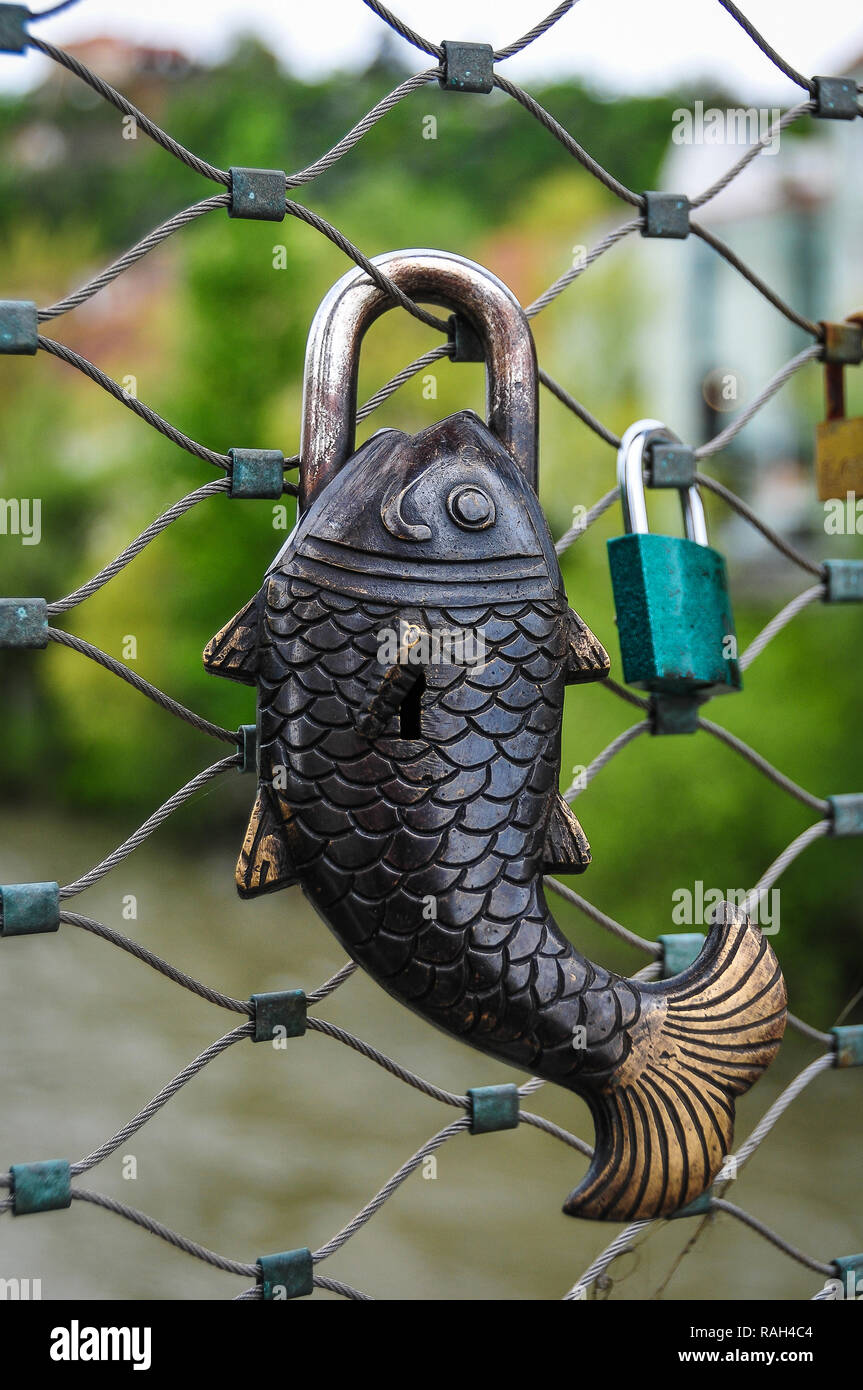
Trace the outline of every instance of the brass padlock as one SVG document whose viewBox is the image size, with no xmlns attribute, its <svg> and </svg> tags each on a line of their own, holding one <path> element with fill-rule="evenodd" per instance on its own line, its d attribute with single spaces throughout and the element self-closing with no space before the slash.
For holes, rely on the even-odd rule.
<svg viewBox="0 0 863 1390">
<path fill-rule="evenodd" d="M 863 417 L 846 418 L 844 373 L 846 365 L 854 365 L 863 361 L 863 313 L 850 316 L 844 324 L 824 323 L 824 352 L 826 420 L 817 426 L 816 453 L 816 474 L 818 497 L 823 501 L 845 497 L 850 492 L 863 495 Z"/>
</svg>

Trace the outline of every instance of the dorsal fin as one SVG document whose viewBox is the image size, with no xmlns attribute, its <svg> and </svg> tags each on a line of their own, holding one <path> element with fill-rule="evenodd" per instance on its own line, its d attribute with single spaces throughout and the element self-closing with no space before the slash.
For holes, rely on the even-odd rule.
<svg viewBox="0 0 863 1390">
<path fill-rule="evenodd" d="M 571 608 L 567 611 L 567 652 L 565 668 L 565 684 L 579 684 L 605 678 L 609 674 L 610 664 L 608 654 L 591 631 L 582 620 Z"/>
<path fill-rule="evenodd" d="M 212 638 L 204 650 L 203 659 L 205 669 L 210 673 L 249 685 L 255 685 L 258 669 L 258 595 L 254 596 L 236 616 Z"/>
<path fill-rule="evenodd" d="M 292 860 L 282 832 L 282 827 L 273 808 L 269 792 L 264 788 L 260 788 L 252 813 L 236 870 L 236 879 L 239 895 L 244 899 L 275 891 L 297 881 Z"/>
<path fill-rule="evenodd" d="M 544 848 L 544 872 L 581 873 L 588 867 L 591 861 L 590 847 L 582 827 L 569 806 L 559 793 L 554 800 L 546 832 Z"/>
</svg>

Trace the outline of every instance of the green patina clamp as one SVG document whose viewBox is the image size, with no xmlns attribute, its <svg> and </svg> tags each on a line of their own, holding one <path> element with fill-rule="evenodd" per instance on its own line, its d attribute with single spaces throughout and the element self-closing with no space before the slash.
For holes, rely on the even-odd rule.
<svg viewBox="0 0 863 1390">
<path fill-rule="evenodd" d="M 43 649 L 48 645 L 48 624 L 47 601 L 43 598 L 0 598 L 0 648 L 20 648 Z"/>
<path fill-rule="evenodd" d="M 229 217 L 234 218 L 282 222 L 286 215 L 286 189 L 287 179 L 285 171 L 244 167 L 233 167 L 229 170 L 230 180 L 229 188 L 230 200 L 228 208 Z"/>
<path fill-rule="evenodd" d="M 258 769 L 258 732 L 255 724 L 239 726 L 238 732 L 238 741 L 242 757 L 240 768 L 240 773 L 256 773 Z"/>
<path fill-rule="evenodd" d="M 21 355 L 35 355 L 38 349 L 38 318 L 36 302 L 30 301 L 1 300 L 0 305 L 0 354 Z M 0 51 L 3 51 L 0 40 Z"/>
<path fill-rule="evenodd" d="M 700 709 L 702 701 L 693 696 L 681 696 L 654 694 L 649 699 L 648 714 L 651 735 L 656 736 L 691 734 L 696 733 L 699 727 Z"/>
<path fill-rule="evenodd" d="M 648 238 L 677 239 L 686 239 L 690 231 L 690 202 L 686 196 L 654 191 L 647 191 L 643 194 L 644 204 L 644 220 L 641 230 L 641 235 Z"/>
<path fill-rule="evenodd" d="M 284 1037 L 297 1037 L 305 1034 L 307 1022 L 307 997 L 302 989 L 267 993 L 252 995 L 250 1001 L 254 1009 L 253 1017 L 255 1025 L 253 1042 L 272 1042 L 277 1029 L 284 1029 Z"/>
<path fill-rule="evenodd" d="M 835 1066 L 841 1068 L 863 1066 L 863 1025 L 845 1025 L 835 1027 L 829 1030 L 834 1038 Z"/>
<path fill-rule="evenodd" d="M 24 54 L 29 46 L 30 38 L 26 26 L 31 17 L 31 12 L 27 6 L 17 4 L 5 3 L 0 5 L 0 53 Z"/>
<path fill-rule="evenodd" d="M 831 812 L 830 835 L 834 837 L 846 837 L 863 835 L 863 793 L 839 794 L 827 797 Z"/>
<path fill-rule="evenodd" d="M 233 498 L 252 499 L 279 499 L 284 491 L 284 454 L 279 450 L 232 448 L 227 451 L 231 461 L 229 497 Z"/>
<path fill-rule="evenodd" d="M 845 559 L 829 559 L 823 562 L 827 585 L 827 589 L 824 601 L 830 603 L 863 602 L 863 560 Z"/>
<path fill-rule="evenodd" d="M 442 74 L 439 79 L 440 87 L 453 91 L 487 94 L 494 89 L 494 50 L 490 44 L 458 41 L 443 41 L 441 46 L 443 51 Z"/>
<path fill-rule="evenodd" d="M 29 883 L 0 885 L 0 936 L 5 937 L 20 935 L 54 932 L 60 927 L 60 891 L 57 882 Z"/>
<path fill-rule="evenodd" d="M 11 1165 L 13 1212 L 15 1216 L 27 1214 L 65 1209 L 71 1205 L 71 1176 L 70 1165 L 67 1160 L 51 1160 L 24 1164 Z"/>
<path fill-rule="evenodd" d="M 814 85 L 814 103 L 813 116 L 828 119 L 853 120 L 860 115 L 860 111 L 856 79 L 852 77 L 814 76 L 812 80 Z"/>
<path fill-rule="evenodd" d="M 519 1093 L 515 1084 L 505 1084 L 471 1088 L 467 1092 L 471 1105 L 470 1113 L 472 1134 L 481 1134 L 517 1128 L 519 1121 Z"/>
<path fill-rule="evenodd" d="M 268 1301 L 288 1300 L 311 1295 L 314 1289 L 312 1253 L 308 1248 L 297 1248 L 290 1251 L 259 1257 L 257 1263 L 261 1271 L 261 1283 L 264 1299 Z"/>
</svg>

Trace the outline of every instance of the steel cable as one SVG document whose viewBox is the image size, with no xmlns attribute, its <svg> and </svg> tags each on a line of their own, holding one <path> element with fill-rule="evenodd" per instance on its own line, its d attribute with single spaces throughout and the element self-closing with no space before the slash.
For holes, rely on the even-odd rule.
<svg viewBox="0 0 863 1390">
<path fill-rule="evenodd" d="M 223 728 L 200 716 L 166 694 L 114 658 L 94 646 L 85 640 L 63 630 L 48 626 L 48 640 L 61 645 L 86 657 L 123 680 L 169 713 L 189 724 L 198 731 L 228 744 L 238 745 L 239 741 L 237 733 Z"/>
</svg>

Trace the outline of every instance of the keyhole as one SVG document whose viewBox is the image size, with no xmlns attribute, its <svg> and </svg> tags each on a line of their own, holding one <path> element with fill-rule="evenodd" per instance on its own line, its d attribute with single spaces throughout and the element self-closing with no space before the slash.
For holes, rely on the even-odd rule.
<svg viewBox="0 0 863 1390">
<path fill-rule="evenodd" d="M 422 697 L 426 689 L 426 682 L 424 670 L 420 669 L 413 684 L 408 691 L 399 708 L 398 714 L 399 722 L 399 736 L 404 739 L 421 739 L 421 728 L 420 721 Z"/>
</svg>

